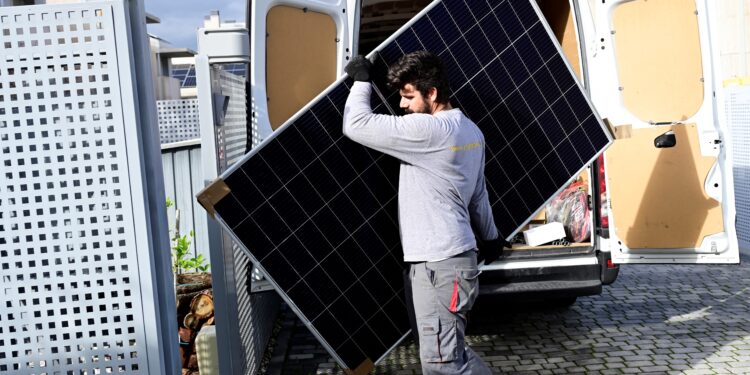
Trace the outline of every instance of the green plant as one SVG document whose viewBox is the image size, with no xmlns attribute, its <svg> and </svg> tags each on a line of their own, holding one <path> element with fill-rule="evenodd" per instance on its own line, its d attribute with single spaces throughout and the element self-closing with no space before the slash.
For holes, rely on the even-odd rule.
<svg viewBox="0 0 750 375">
<path fill-rule="evenodd" d="M 207 272 L 210 267 L 210 264 L 203 264 L 207 260 L 203 258 L 203 254 L 199 254 L 198 256 L 190 259 L 186 261 L 186 267 L 188 268 L 195 269 L 197 273 L 198 272 Z"/>
<path fill-rule="evenodd" d="M 175 233 L 171 239 L 172 243 L 171 247 L 173 263 L 173 273 L 179 274 L 191 269 L 197 272 L 208 272 L 211 264 L 203 264 L 208 262 L 201 253 L 197 257 L 187 258 L 190 253 L 190 247 L 195 233 L 191 230 L 188 235 L 180 235 L 179 230 L 179 209 L 176 210 Z M 166 208 L 173 207 L 174 202 L 171 198 L 167 197 L 166 202 Z"/>
<path fill-rule="evenodd" d="M 188 270 L 193 270 L 196 272 L 206 272 L 210 269 L 210 264 L 203 264 L 207 261 L 203 256 L 203 254 L 198 254 L 198 256 L 190 258 L 187 257 L 190 252 L 190 246 L 195 233 L 192 231 L 187 235 L 180 236 L 176 234 L 172 240 L 173 244 L 172 248 L 173 252 L 173 272 L 178 273 L 182 273 Z"/>
<path fill-rule="evenodd" d="M 192 242 L 191 240 L 192 236 L 192 232 L 191 231 L 190 236 L 186 235 L 181 236 L 177 234 L 172 238 L 173 268 L 173 272 L 177 273 L 181 273 L 185 270 L 189 268 L 190 262 L 186 258 L 189 253 L 190 246 Z"/>
</svg>

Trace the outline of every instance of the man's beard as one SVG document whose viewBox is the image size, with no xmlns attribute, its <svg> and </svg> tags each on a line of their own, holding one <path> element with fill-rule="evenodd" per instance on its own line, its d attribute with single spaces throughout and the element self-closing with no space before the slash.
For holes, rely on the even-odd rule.
<svg viewBox="0 0 750 375">
<path fill-rule="evenodd" d="M 431 102 L 425 101 L 423 106 L 415 111 L 413 111 L 409 109 L 405 109 L 405 113 L 408 114 L 417 113 L 428 114 L 432 114 L 431 106 Z"/>
</svg>

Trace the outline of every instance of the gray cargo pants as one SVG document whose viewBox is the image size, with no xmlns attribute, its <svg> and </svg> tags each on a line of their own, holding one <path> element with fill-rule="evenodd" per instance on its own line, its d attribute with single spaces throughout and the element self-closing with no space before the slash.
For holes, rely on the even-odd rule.
<svg viewBox="0 0 750 375">
<path fill-rule="evenodd" d="M 475 251 L 469 251 L 441 261 L 416 263 L 411 265 L 410 275 L 412 283 L 413 300 L 420 345 L 420 358 L 424 375 L 443 374 L 492 374 L 490 370 L 474 351 L 465 344 L 464 335 L 466 324 L 466 315 L 470 310 L 478 294 L 478 271 Z"/>
</svg>

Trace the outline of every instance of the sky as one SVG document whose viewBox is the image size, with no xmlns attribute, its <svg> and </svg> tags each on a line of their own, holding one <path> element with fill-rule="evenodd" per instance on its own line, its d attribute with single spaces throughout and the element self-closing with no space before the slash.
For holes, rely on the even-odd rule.
<svg viewBox="0 0 750 375">
<path fill-rule="evenodd" d="M 222 22 L 230 20 L 244 22 L 246 5 L 248 0 L 145 0 L 146 12 L 161 19 L 161 24 L 148 24 L 148 32 L 169 42 L 176 47 L 187 47 L 197 51 L 196 32 L 198 28 L 203 26 L 203 19 L 213 10 L 219 10 Z"/>
</svg>

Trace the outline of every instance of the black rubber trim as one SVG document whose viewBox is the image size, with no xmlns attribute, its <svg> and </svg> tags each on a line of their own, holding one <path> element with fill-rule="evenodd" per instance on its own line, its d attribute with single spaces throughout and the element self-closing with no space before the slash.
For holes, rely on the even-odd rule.
<svg viewBox="0 0 750 375">
<path fill-rule="evenodd" d="M 543 296 L 568 297 L 601 294 L 600 264 L 587 265 L 548 267 L 538 267 L 504 270 L 484 270 L 479 278 L 480 295 L 499 295 L 521 297 L 532 299 L 536 299 Z"/>
</svg>

